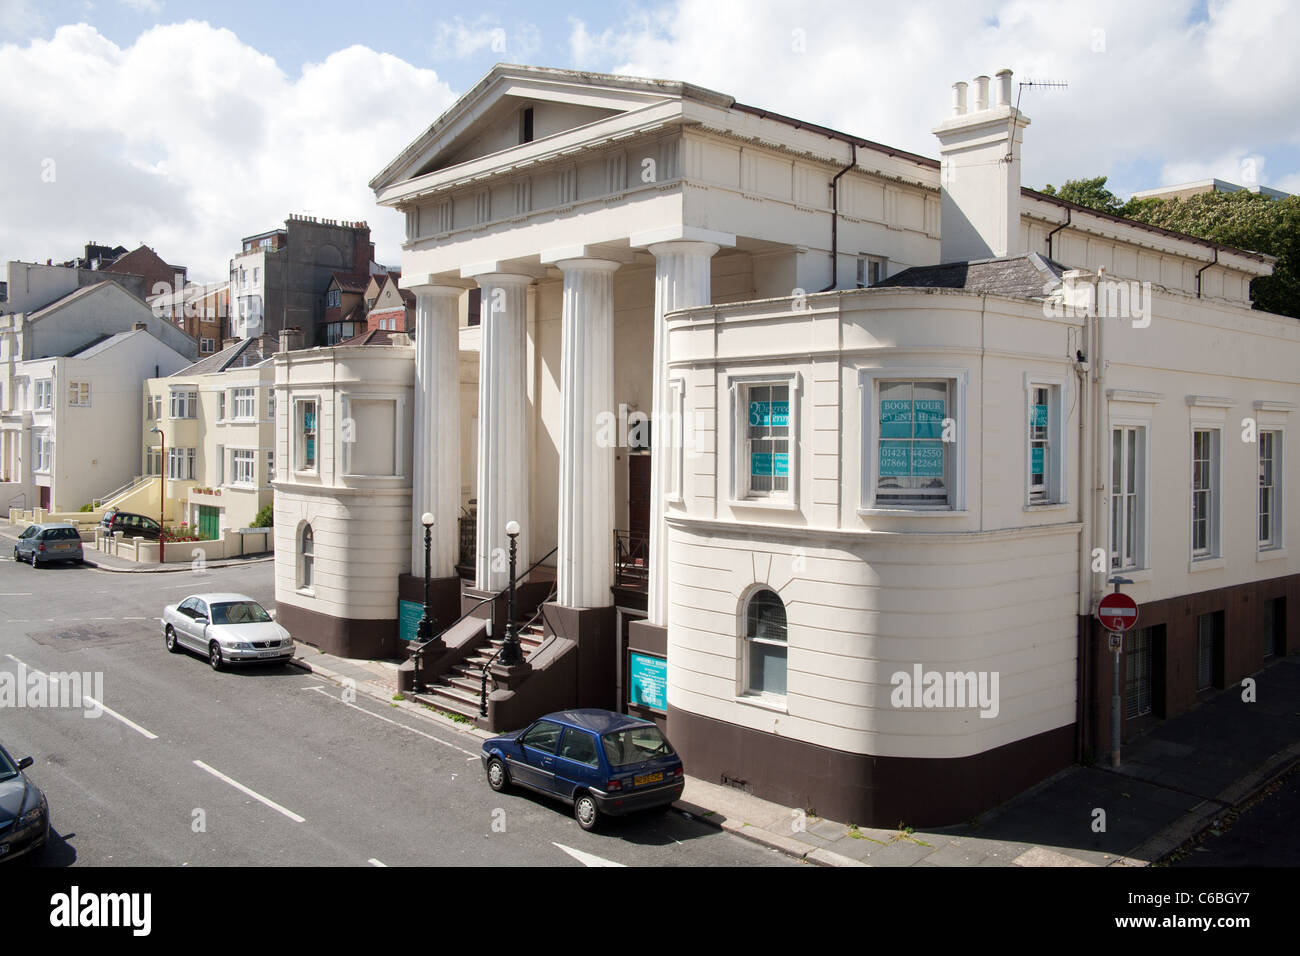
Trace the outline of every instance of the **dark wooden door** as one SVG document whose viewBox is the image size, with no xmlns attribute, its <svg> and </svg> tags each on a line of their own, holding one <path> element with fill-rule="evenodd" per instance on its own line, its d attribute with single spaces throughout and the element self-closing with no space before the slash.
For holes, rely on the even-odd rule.
<svg viewBox="0 0 1300 956">
<path fill-rule="evenodd" d="M 630 454 L 628 458 L 629 476 L 628 489 L 629 487 L 628 529 L 632 536 L 643 536 L 648 533 L 650 520 L 651 484 L 651 454 Z"/>
</svg>

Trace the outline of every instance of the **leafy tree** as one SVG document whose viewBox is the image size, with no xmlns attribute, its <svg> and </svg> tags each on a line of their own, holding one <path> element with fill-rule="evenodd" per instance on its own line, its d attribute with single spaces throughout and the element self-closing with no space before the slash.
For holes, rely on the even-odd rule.
<svg viewBox="0 0 1300 956">
<path fill-rule="evenodd" d="M 1272 276 L 1257 278 L 1251 282 L 1251 297 L 1255 308 L 1300 319 L 1300 195 L 1279 201 L 1244 190 L 1230 193 L 1208 192 L 1185 197 L 1134 199 L 1122 203 L 1106 186 L 1107 176 L 1068 181 L 1058 189 L 1049 184 L 1039 191 L 1089 208 L 1245 250 L 1268 254 L 1277 258 Z"/>
<path fill-rule="evenodd" d="M 1106 188 L 1107 176 L 1101 176 L 1090 179 L 1076 180 L 1067 180 L 1059 190 L 1050 183 L 1039 191 L 1067 201 L 1113 215 L 1121 215 L 1124 204 L 1115 194 Z"/>
<path fill-rule="evenodd" d="M 269 504 L 260 509 L 250 527 L 260 528 L 265 527 L 269 528 L 273 526 L 273 506 Z"/>
</svg>

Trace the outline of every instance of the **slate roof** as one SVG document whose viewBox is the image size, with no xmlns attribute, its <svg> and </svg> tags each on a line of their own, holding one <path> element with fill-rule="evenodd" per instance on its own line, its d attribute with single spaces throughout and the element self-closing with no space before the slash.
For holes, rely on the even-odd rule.
<svg viewBox="0 0 1300 956">
<path fill-rule="evenodd" d="M 244 339 L 175 373 L 171 376 L 189 376 L 221 372 L 232 369 L 252 367 L 270 359 L 276 350 L 275 340 L 270 335 L 258 338 Z"/>
<path fill-rule="evenodd" d="M 357 293 L 364 293 L 368 287 L 371 275 L 363 273 L 349 273 L 336 271 L 332 275 L 333 279 L 339 286 L 342 291 Z"/>
<path fill-rule="evenodd" d="M 875 284 L 871 288 L 928 288 L 962 290 L 976 293 L 1001 295 L 1018 298 L 1042 299 L 1060 284 L 1065 267 L 1036 253 L 1021 256 L 945 263 L 937 265 L 912 267 Z"/>
<path fill-rule="evenodd" d="M 350 347 L 361 346 L 392 346 L 391 336 L 402 334 L 400 331 L 390 330 L 371 329 L 350 338 L 334 344 L 338 346 L 346 346 Z"/>
</svg>

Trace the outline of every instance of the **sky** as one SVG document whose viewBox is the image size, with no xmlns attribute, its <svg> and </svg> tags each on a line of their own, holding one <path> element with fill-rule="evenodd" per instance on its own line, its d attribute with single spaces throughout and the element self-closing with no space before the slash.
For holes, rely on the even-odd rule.
<svg viewBox="0 0 1300 956">
<path fill-rule="evenodd" d="M 379 262 L 400 265 L 401 215 L 376 205 L 368 181 L 498 61 L 682 80 L 723 92 L 741 101 L 931 157 L 939 155 L 932 130 L 951 110 L 951 83 L 1010 67 L 1020 80 L 1065 82 L 1065 89 L 1026 88 L 1019 105 L 1032 121 L 1025 135 L 1022 183 L 1033 187 L 1104 174 L 1117 194 L 1210 177 L 1300 191 L 1300 27 L 1291 0 L 918 0 L 884 3 L 873 0 L 712 0 L 432 3 L 392 0 L 351 3 L 185 2 L 181 0 L 0 0 L 0 221 L 0 260 L 59 261 L 78 255 L 86 243 L 151 247 L 199 281 L 221 280 L 242 237 L 279 227 L 290 213 L 370 222 Z"/>
</svg>

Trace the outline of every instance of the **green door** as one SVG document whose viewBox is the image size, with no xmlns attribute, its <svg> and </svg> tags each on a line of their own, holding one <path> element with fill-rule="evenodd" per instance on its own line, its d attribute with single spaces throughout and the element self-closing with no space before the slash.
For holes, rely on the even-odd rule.
<svg viewBox="0 0 1300 956">
<path fill-rule="evenodd" d="M 201 538 L 205 540 L 216 540 L 219 536 L 219 508 L 212 506 L 199 506 L 199 533 Z"/>
</svg>

